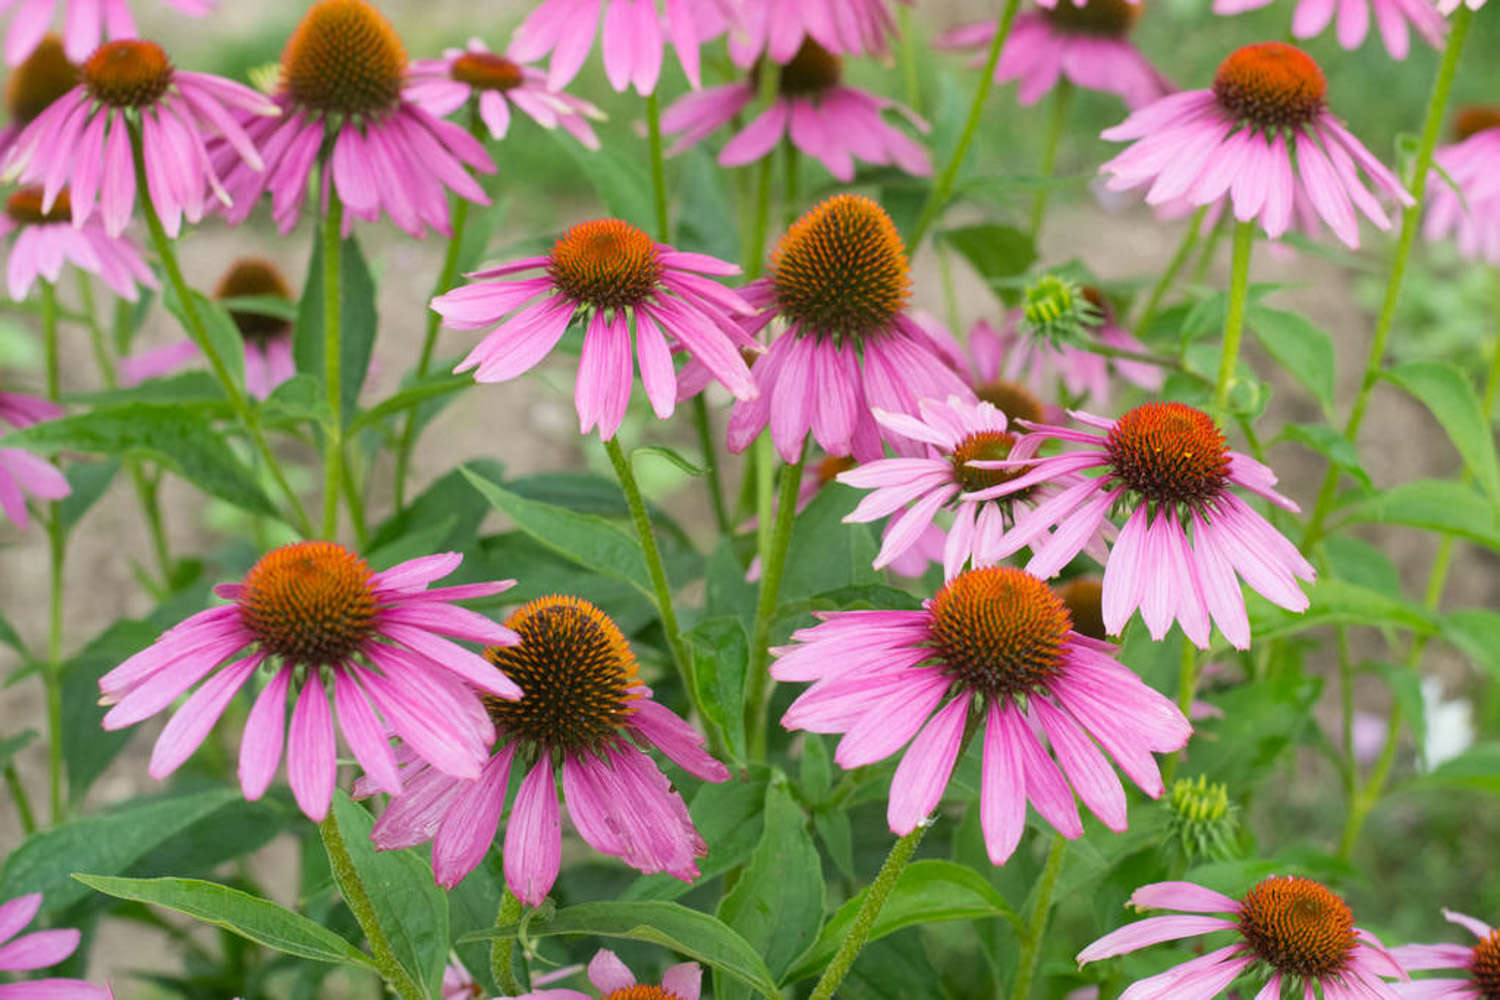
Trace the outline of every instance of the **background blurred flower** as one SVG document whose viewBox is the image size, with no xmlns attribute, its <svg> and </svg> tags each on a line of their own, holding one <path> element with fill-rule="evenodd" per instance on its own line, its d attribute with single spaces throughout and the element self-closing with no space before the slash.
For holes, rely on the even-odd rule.
<svg viewBox="0 0 1500 1000">
<path fill-rule="evenodd" d="M 19 937 L 14 936 L 37 914 L 43 899 L 41 892 L 15 897 L 0 905 L 0 973 L 28 972 L 59 964 L 77 949 L 81 936 L 79 930 L 65 929 L 38 931 Z M 11 982 L 0 986 L 0 998 L 7 1000 L 106 1000 L 110 995 L 107 990 L 77 979 L 54 978 Z"/>
<path fill-rule="evenodd" d="M 64 22 L 64 42 L 68 57 L 76 62 L 81 61 L 98 46 L 107 34 L 110 39 L 133 39 L 138 33 L 127 0 L 0 0 L 0 13 L 19 5 L 19 9 L 5 35 L 5 58 L 8 65 L 17 65 L 38 47 L 52 22 L 60 4 Z M 214 10 L 215 0 L 161 0 L 177 11 L 192 16 L 201 16 Z"/>
<path fill-rule="evenodd" d="M 47 197 L 42 187 L 32 186 L 13 192 L 7 201 L 5 212 L 0 217 L 0 238 L 8 244 L 6 251 L 7 292 L 13 301 L 24 302 L 39 279 L 55 285 L 60 280 L 65 263 L 101 279 L 113 292 L 131 303 L 139 298 L 138 285 L 153 290 L 160 286 L 134 241 L 127 236 L 107 234 L 101 219 L 93 218 L 75 226 L 69 191 L 65 187 L 58 191 L 49 209 L 43 207 Z"/>
<path fill-rule="evenodd" d="M 1441 47 L 1445 32 L 1443 16 L 1430 0 L 1298 0 L 1290 31 L 1297 40 L 1313 38 L 1325 31 L 1337 14 L 1336 38 L 1341 47 L 1347 50 L 1357 48 L 1365 39 L 1373 16 L 1387 52 L 1395 59 L 1405 59 L 1410 50 L 1410 29 L 1414 29 L 1432 47 Z M 1233 15 L 1263 8 L 1273 0 L 1214 0 L 1213 9 L 1216 14 Z"/>
<path fill-rule="evenodd" d="M 0 511 L 20 528 L 26 528 L 31 520 L 25 499 L 28 494 L 42 500 L 60 500 L 71 493 L 71 488 L 63 474 L 56 466 L 25 450 L 0 447 Z M 63 407 L 44 399 L 12 393 L 0 393 L 0 421 L 18 429 L 63 416 Z"/>
</svg>

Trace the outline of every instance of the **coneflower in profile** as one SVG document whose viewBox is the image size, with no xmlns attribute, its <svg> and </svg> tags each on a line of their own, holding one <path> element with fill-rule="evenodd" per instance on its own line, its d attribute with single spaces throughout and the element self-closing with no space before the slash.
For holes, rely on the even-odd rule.
<svg viewBox="0 0 1500 1000">
<path fill-rule="evenodd" d="M 72 90 L 79 83 L 80 69 L 64 52 L 61 41 L 57 36 L 48 34 L 22 63 L 12 70 L 6 83 L 4 101 L 9 120 L 0 133 L 0 157 L 4 156 L 24 128 L 54 102 Z"/>
<path fill-rule="evenodd" d="M 666 872 L 687 882 L 698 876 L 697 860 L 707 851 L 677 790 L 643 749 L 653 747 L 693 775 L 714 783 L 727 780 L 730 772 L 704 750 L 702 737 L 677 715 L 655 701 L 639 677 L 635 656 L 615 623 L 594 604 L 577 597 L 556 595 L 538 598 L 514 612 L 506 623 L 519 642 L 487 651 L 490 661 L 525 694 L 517 701 L 484 698 L 500 740 L 477 781 L 458 779 L 417 760 L 404 766 L 404 792 L 394 798 L 373 828 L 372 838 L 379 849 L 399 849 L 432 840 L 432 867 L 438 884 L 452 888 L 481 862 L 495 837 L 506 804 L 512 767 L 523 773 L 507 821 L 503 853 L 505 881 L 517 898 L 532 907 L 540 904 L 554 884 L 561 864 L 561 831 L 557 780 L 574 827 L 590 846 L 647 873 Z"/>
<path fill-rule="evenodd" d="M 160 286 L 133 239 L 125 235 L 108 235 L 100 218 L 92 217 L 80 225 L 73 223 L 70 193 L 66 187 L 58 191 L 49 209 L 44 207 L 47 195 L 41 186 L 28 186 L 11 193 L 0 219 L 0 239 L 5 243 L 7 292 L 13 301 L 24 301 L 39 279 L 54 284 L 60 279 L 65 264 L 101 279 L 114 293 L 129 302 L 138 301 L 140 287 L 155 289 Z"/>
<path fill-rule="evenodd" d="M 281 118 L 248 123 L 249 134 L 266 156 L 264 172 L 228 166 L 224 183 L 235 200 L 227 218 L 236 223 L 248 217 L 263 192 L 272 194 L 272 216 L 282 232 L 290 232 L 300 217 L 313 169 L 322 164 L 320 180 L 324 202 L 335 191 L 345 208 L 344 229 L 347 236 L 354 220 L 374 221 L 384 214 L 409 235 L 420 238 L 429 230 L 450 234 L 448 191 L 477 204 L 489 204 L 489 198 L 468 171 L 494 173 L 495 165 L 479 141 L 457 124 L 441 119 L 403 94 L 408 70 L 406 51 L 387 18 L 366 0 L 320 0 L 310 8 L 282 51 L 280 84 L 273 98 Z"/>
<path fill-rule="evenodd" d="M 742 293 L 757 311 L 745 323 L 747 331 L 758 334 L 779 319 L 786 324 L 751 370 L 761 395 L 735 403 L 728 426 L 729 449 L 738 452 L 748 447 L 767 425 L 779 454 L 788 462 L 798 461 L 808 432 L 828 454 L 868 461 L 883 457 L 882 434 L 872 409 L 914 414 L 920 399 L 972 398 L 972 393 L 948 363 L 933 335 L 906 314 L 911 285 L 909 262 L 901 239 L 885 209 L 867 197 L 845 194 L 821 202 L 792 225 L 771 254 L 766 277 L 749 284 Z M 924 447 L 897 436 L 892 446 L 919 456 Z"/>
<path fill-rule="evenodd" d="M 71 493 L 71 488 L 62 472 L 55 466 L 40 457 L 22 449 L 0 448 L 0 509 L 8 519 L 22 529 L 31 522 L 26 500 L 28 495 L 47 501 L 61 500 Z M 62 407 L 45 399 L 20 394 L 0 392 L 0 423 L 19 429 L 63 416 Z"/>
</svg>

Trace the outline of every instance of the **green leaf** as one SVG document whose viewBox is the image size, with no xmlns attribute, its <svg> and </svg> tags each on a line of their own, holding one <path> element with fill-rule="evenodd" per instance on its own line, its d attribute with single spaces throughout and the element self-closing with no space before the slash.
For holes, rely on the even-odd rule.
<svg viewBox="0 0 1500 1000">
<path fill-rule="evenodd" d="M 417 405 L 453 394 L 474 384 L 472 375 L 466 373 L 458 375 L 446 373 L 427 376 L 405 386 L 396 393 L 355 417 L 348 429 L 349 434 L 377 424 L 389 416 L 404 412 Z"/>
<path fill-rule="evenodd" d="M 736 932 L 714 917 L 668 901 L 603 901 L 560 908 L 551 919 L 535 919 L 526 926 L 529 938 L 562 935 L 587 935 L 635 940 L 660 945 L 706 964 L 746 984 L 771 1000 L 780 1000 L 780 994 L 758 951 Z M 460 942 L 515 937 L 519 931 L 515 926 L 488 930 L 460 938 Z"/>
<path fill-rule="evenodd" d="M 32 742 L 38 735 L 35 730 L 29 729 L 0 740 L 0 771 L 8 766 L 16 754 Z"/>
<path fill-rule="evenodd" d="M 1386 662 L 1370 662 L 1361 664 L 1361 669 L 1378 674 L 1387 684 L 1396 703 L 1400 705 L 1405 719 L 1412 732 L 1415 744 L 1420 753 L 1426 742 L 1426 710 L 1421 688 L 1421 678 L 1418 672 L 1402 665 Z"/>
<path fill-rule="evenodd" d="M 274 516 L 278 513 L 246 467 L 224 445 L 223 438 L 190 407 L 160 404 L 130 403 L 47 421 L 9 434 L 0 441 L 0 447 L 20 447 L 49 457 L 65 450 L 116 456 L 143 456 L 158 462 L 210 494 L 254 513 Z"/>
<path fill-rule="evenodd" d="M 156 641 L 162 631 L 146 621 L 123 619 L 116 622 L 88 644 L 65 665 L 63 675 L 63 720 L 62 751 L 67 774 L 70 801 L 77 803 L 131 739 L 133 730 L 105 731 L 100 726 L 105 709 L 99 705 L 99 677 Z"/>
<path fill-rule="evenodd" d="M 871 566 L 878 549 L 868 525 L 846 524 L 841 519 L 855 508 L 862 493 L 839 483 L 830 483 L 819 490 L 811 503 L 794 521 L 789 551 L 796 555 L 788 563 L 783 579 L 781 598 L 784 605 L 847 587 L 881 583 L 881 576 Z"/>
<path fill-rule="evenodd" d="M 636 539 L 600 517 L 577 513 L 561 507 L 526 499 L 508 489 L 485 479 L 465 467 L 460 470 L 475 488 L 497 509 L 508 516 L 518 528 L 552 551 L 586 568 L 633 586 L 649 599 L 655 597 L 639 544 Z"/>
<path fill-rule="evenodd" d="M 1311 603 L 1306 613 L 1298 614 L 1261 603 L 1261 611 L 1252 617 L 1252 633 L 1257 642 L 1297 633 L 1321 625 L 1361 625 L 1381 628 L 1395 626 L 1427 634 L 1436 630 L 1437 625 L 1433 616 L 1419 605 L 1336 578 L 1322 577 L 1314 584 L 1305 588 Z"/>
<path fill-rule="evenodd" d="M 1468 656 L 1474 662 L 1491 673 L 1496 679 L 1500 679 L 1500 614 L 1485 609 L 1465 609 L 1442 616 L 1439 621 L 1439 626 L 1445 639 Z"/>
<path fill-rule="evenodd" d="M 1191 772 L 1206 774 L 1211 780 L 1226 782 L 1237 792 L 1267 776 L 1282 754 L 1297 740 L 1305 726 L 1309 725 L 1312 709 L 1322 688 L 1321 678 L 1287 675 L 1243 685 L 1205 698 L 1223 711 L 1223 717 L 1198 721 L 1187 755 Z"/>
<path fill-rule="evenodd" d="M 1417 398 L 1437 419 L 1462 457 L 1465 465 L 1493 503 L 1500 504 L 1500 461 L 1497 456 L 1489 418 L 1483 410 L 1468 378 L 1455 366 L 1433 361 L 1412 361 L 1386 371 L 1383 376 Z M 1495 516 L 1493 510 L 1487 524 L 1494 526 Z"/>
<path fill-rule="evenodd" d="M 65 535 L 71 531 L 108 488 L 120 466 L 118 461 L 72 463 L 66 474 L 72 492 L 59 503 L 59 512 Z"/>
<path fill-rule="evenodd" d="M 1333 428 L 1325 424 L 1288 423 L 1273 441 L 1288 440 L 1302 444 L 1324 456 L 1331 464 L 1355 478 L 1368 489 L 1373 489 L 1373 483 L 1363 467 L 1361 458 L 1355 445 Z"/>
<path fill-rule="evenodd" d="M 725 182 L 727 173 L 716 166 L 712 154 L 703 146 L 697 146 L 682 158 L 685 168 L 678 184 L 681 199 L 675 246 L 683 250 L 705 253 L 725 260 L 736 261 L 741 254 L 739 224 L 731 205 Z"/>
<path fill-rule="evenodd" d="M 378 323 L 374 282 L 356 239 L 350 237 L 343 240 L 340 253 L 341 419 L 347 425 L 352 416 L 367 373 Z M 294 329 L 294 354 L 297 371 L 314 377 L 321 385 L 324 380 L 324 311 L 322 239 L 315 239 Z"/>
<path fill-rule="evenodd" d="M 1333 404 L 1336 363 L 1332 336 L 1300 314 L 1254 304 L 1247 310 L 1246 322 L 1261 344 L 1283 369 L 1307 389 L 1327 413 Z"/>
<path fill-rule="evenodd" d="M 1020 290 L 998 283 L 1025 273 L 1037 258 L 1036 249 L 1030 237 L 1017 228 L 991 223 L 986 223 L 944 230 L 938 237 L 959 253 L 1007 304 L 1015 304 L 1020 298 Z"/>
<path fill-rule="evenodd" d="M 164 907 L 225 929 L 263 946 L 301 958 L 324 962 L 374 967 L 371 961 L 344 938 L 308 919 L 275 903 L 223 885 L 202 880 L 175 878 L 137 879 L 76 873 L 73 877 L 85 885 L 109 896 Z"/>
<path fill-rule="evenodd" d="M 44 913 L 57 913 L 88 895 L 84 886 L 72 880 L 71 873 L 82 871 L 104 875 L 121 873 L 152 849 L 198 821 L 239 798 L 238 790 L 217 789 L 139 802 L 117 811 L 80 818 L 30 836 L 8 857 L 0 878 L 0 899 L 35 892 L 44 893 Z"/>
<path fill-rule="evenodd" d="M 1434 789 L 1476 791 L 1500 794 L 1500 743 L 1488 742 L 1474 745 L 1462 753 L 1407 784 L 1406 789 Z"/>
<path fill-rule="evenodd" d="M 942 860 L 920 860 L 910 864 L 902 873 L 870 931 L 869 940 L 873 941 L 908 926 L 958 920 L 971 921 L 995 917 L 1018 920 L 1000 893 L 981 875 L 970 868 Z M 823 969 L 852 928 L 855 917 L 867 893 L 868 888 L 845 903 L 824 926 L 814 945 L 798 958 L 784 977 L 784 982 L 792 982 L 812 976 Z"/>
<path fill-rule="evenodd" d="M 634 155 L 626 156 L 609 147 L 597 150 L 586 149 L 560 130 L 550 134 L 565 153 L 583 173 L 592 188 L 611 216 L 628 222 L 649 232 L 655 232 L 655 210 L 650 178 L 642 165 L 643 157 Z"/>
<path fill-rule="evenodd" d="M 239 296 L 217 299 L 218 305 L 231 314 L 238 312 L 271 317 L 293 323 L 298 317 L 299 308 L 297 303 L 280 295 L 270 294 Z"/>
<path fill-rule="evenodd" d="M 459 470 L 453 470 L 438 479 L 376 530 L 367 549 L 372 553 L 382 550 L 393 551 L 406 539 L 435 523 L 451 520 L 452 528 L 436 537 L 435 544 L 427 551 L 438 551 L 446 549 L 468 549 L 490 509 L 484 498 L 478 494 Z M 504 469 L 501 463 L 485 460 L 468 463 L 466 469 L 492 482 L 498 483 L 504 479 Z"/>
<path fill-rule="evenodd" d="M 133 387 L 89 393 L 67 394 L 68 401 L 85 404 L 95 408 L 134 402 L 200 404 L 194 411 L 225 417 L 232 416 L 233 412 L 219 382 L 209 372 L 198 370 L 147 380 Z"/>
<path fill-rule="evenodd" d="M 244 342 L 238 328 L 222 305 L 209 299 L 195 290 L 189 289 L 189 297 L 213 348 L 225 366 L 234 384 L 244 391 Z M 163 304 L 177 318 L 184 331 L 192 331 L 195 327 L 188 319 L 174 288 L 168 283 L 163 295 Z"/>
<path fill-rule="evenodd" d="M 435 884 L 429 864 L 413 850 L 377 851 L 370 838 L 374 818 L 342 791 L 336 791 L 332 811 L 358 878 L 371 899 L 378 920 L 400 965 L 433 996 L 439 993 L 449 946 L 447 901 L 443 890 Z"/>
<path fill-rule="evenodd" d="M 720 902 L 717 916 L 760 952 L 773 976 L 778 979 L 796 957 L 815 941 L 823 915 L 824 883 L 818 851 L 807 828 L 807 818 L 791 794 L 787 778 L 777 771 L 767 786 L 764 810 L 764 831 L 753 856 L 730 892 Z M 721 1000 L 734 1000 L 748 995 L 748 990 L 716 973 L 715 996 Z"/>
<path fill-rule="evenodd" d="M 668 462 L 689 476 L 700 477 L 704 475 L 704 470 L 673 449 L 662 446 L 643 446 L 632 449 L 629 458 L 633 468 L 640 456 L 654 456 Z"/>
<path fill-rule="evenodd" d="M 1469 486 L 1449 480 L 1419 480 L 1399 484 L 1373 497 L 1350 504 L 1342 509 L 1342 523 L 1367 523 L 1400 524 L 1438 533 L 1460 537 L 1495 550 L 1500 550 L 1500 526 L 1496 523 L 1494 507 Z"/>
<path fill-rule="evenodd" d="M 265 422 L 273 426 L 309 422 L 324 427 L 331 426 L 332 416 L 320 379 L 304 373 L 299 373 L 278 385 L 260 405 Z"/>
<path fill-rule="evenodd" d="M 746 741 L 744 726 L 744 706 L 749 642 L 742 620 L 733 616 L 710 619 L 699 623 L 685 636 L 694 662 L 700 703 L 707 717 L 722 733 L 731 756 L 737 761 L 745 759 Z"/>
</svg>

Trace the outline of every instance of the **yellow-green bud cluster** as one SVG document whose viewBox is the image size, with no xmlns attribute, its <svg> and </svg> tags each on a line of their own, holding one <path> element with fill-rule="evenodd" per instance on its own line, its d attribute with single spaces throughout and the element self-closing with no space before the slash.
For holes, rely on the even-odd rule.
<svg viewBox="0 0 1500 1000">
<path fill-rule="evenodd" d="M 1085 293 L 1083 287 L 1074 281 L 1052 274 L 1042 276 L 1026 289 L 1021 327 L 1023 333 L 1055 343 L 1080 343 L 1086 340 L 1088 333 L 1102 322 L 1103 314 Z"/>
<path fill-rule="evenodd" d="M 1179 854 L 1189 863 L 1205 860 L 1216 861 L 1228 860 L 1240 855 L 1238 807 L 1230 800 L 1226 784 L 1209 782 L 1206 776 L 1201 775 L 1196 779 L 1180 779 L 1173 784 L 1166 799 L 1169 821 L 1168 849 Z"/>
</svg>

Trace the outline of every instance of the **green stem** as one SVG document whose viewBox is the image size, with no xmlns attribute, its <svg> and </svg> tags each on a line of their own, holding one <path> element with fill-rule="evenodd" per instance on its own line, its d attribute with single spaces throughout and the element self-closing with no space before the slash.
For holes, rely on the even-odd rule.
<svg viewBox="0 0 1500 1000">
<path fill-rule="evenodd" d="M 1235 376 L 1248 298 L 1248 288 L 1251 254 L 1254 237 L 1254 222 L 1237 222 L 1234 228 L 1232 265 L 1227 315 L 1218 373 L 1213 398 L 1213 411 L 1222 418 L 1227 414 L 1229 395 Z"/>
<path fill-rule="evenodd" d="M 784 168 L 783 215 L 784 225 L 790 227 L 800 215 L 800 152 L 792 142 L 784 140 L 782 144 L 784 157 Z"/>
<path fill-rule="evenodd" d="M 721 536 L 727 537 L 732 531 L 722 482 L 718 452 L 710 415 L 704 395 L 700 393 L 692 400 L 692 415 L 704 464 L 704 474 L 716 525 Z"/>
<path fill-rule="evenodd" d="M 921 114 L 921 95 L 918 72 L 917 57 L 917 41 L 912 30 L 910 8 L 903 4 L 896 7 L 897 29 L 900 46 L 900 60 L 906 104 L 916 113 Z"/>
<path fill-rule="evenodd" d="M 1450 29 L 1440 66 L 1431 91 L 1409 189 L 1414 201 L 1403 210 L 1401 227 L 1385 290 L 1385 295 L 1372 339 L 1362 379 L 1344 429 L 1344 437 L 1351 442 L 1355 441 L 1367 410 L 1372 392 L 1380 377 L 1390 333 L 1394 323 L 1403 283 L 1421 216 L 1435 148 L 1455 73 L 1473 16 L 1469 8 L 1461 5 L 1451 18 Z M 1300 547 L 1305 552 L 1320 538 L 1325 521 L 1331 512 L 1340 476 L 1338 468 L 1330 463 L 1321 486 Z"/>
<path fill-rule="evenodd" d="M 491 969 L 493 980 L 505 996 L 516 996 L 524 991 L 515 974 L 513 958 L 514 939 L 497 937 L 491 941 Z M 504 928 L 518 923 L 523 913 L 523 905 L 507 886 L 503 889 L 495 923 L 495 928 Z"/>
<path fill-rule="evenodd" d="M 328 403 L 331 411 L 330 424 L 325 430 L 322 536 L 333 541 L 337 534 L 343 458 L 343 416 L 341 356 L 342 284 L 341 263 L 343 206 L 337 192 L 330 186 L 328 208 L 322 225 L 323 307 L 323 372 Z"/>
<path fill-rule="evenodd" d="M 62 790 L 63 775 L 62 684 L 62 654 L 66 536 L 59 502 L 51 502 L 47 524 L 49 563 L 49 617 L 47 651 L 43 674 L 48 718 L 49 794 L 50 813 L 53 826 L 63 821 L 65 806 Z M 60 403 L 60 362 L 57 335 L 58 316 L 55 287 L 45 279 L 41 284 L 42 316 L 47 394 L 49 401 Z"/>
<path fill-rule="evenodd" d="M 1178 709 L 1184 716 L 1188 716 L 1196 693 L 1199 676 L 1199 660 L 1197 648 L 1183 635 L 1180 642 L 1179 684 L 1177 698 Z M 1180 751 L 1170 754 L 1164 761 L 1162 771 L 1164 784 L 1170 786 L 1179 763 Z"/>
<path fill-rule="evenodd" d="M 610 438 L 603 443 L 629 507 L 655 593 L 657 608 L 671 653 L 691 701 L 696 707 L 700 704 L 693 663 L 685 648 L 674 606 L 671 589 L 645 503 L 629 462 L 616 438 Z"/>
<path fill-rule="evenodd" d="M 1054 170 L 1061 140 L 1065 130 L 1074 90 L 1072 83 L 1064 78 L 1057 81 L 1052 100 L 1052 114 L 1043 152 L 1040 173 L 1042 181 L 1050 181 Z M 1040 237 L 1049 197 L 1049 185 L 1043 184 L 1036 193 L 1032 212 L 1030 233 L 1034 246 Z"/>
<path fill-rule="evenodd" d="M 1210 268 L 1216 259 L 1218 248 L 1223 238 L 1227 226 L 1226 217 L 1233 218 L 1227 213 L 1221 213 L 1220 217 L 1216 219 L 1203 243 L 1203 248 L 1194 266 L 1190 279 L 1190 284 L 1196 286 L 1202 285 Z"/>
<path fill-rule="evenodd" d="M 1354 752 L 1354 708 L 1352 660 L 1347 628 L 1339 626 L 1336 631 L 1339 674 L 1341 767 L 1347 800 L 1352 801 L 1358 792 L 1358 770 Z"/>
<path fill-rule="evenodd" d="M 654 197 L 655 219 L 658 238 L 665 243 L 670 241 L 670 218 L 665 176 L 665 168 L 660 109 L 657 95 L 654 89 L 645 99 L 650 165 Z"/>
<path fill-rule="evenodd" d="M 306 537 L 313 533 L 312 524 L 300 500 L 270 448 L 256 414 L 239 385 L 235 381 L 207 332 L 206 326 L 198 311 L 182 272 L 173 247 L 148 192 L 142 144 L 139 129 L 133 129 L 131 135 L 139 200 L 153 243 L 172 289 L 181 304 L 188 333 L 208 360 L 213 373 L 247 431 L 255 448 L 271 473 L 280 491 L 285 495 L 293 513 L 296 529 Z"/>
<path fill-rule="evenodd" d="M 915 253 L 925 235 L 940 215 L 948 200 L 970 146 L 978 129 L 985 103 L 993 86 L 995 69 L 1019 8 L 1019 0 L 1004 0 L 1003 7 L 966 120 L 952 155 L 936 179 L 908 242 L 908 252 Z"/>
<path fill-rule="evenodd" d="M 768 156 L 762 159 L 758 167 L 755 213 L 750 230 L 751 234 L 747 250 L 744 269 L 747 278 L 753 280 L 763 273 L 765 262 L 765 250 L 768 237 L 771 208 L 771 193 L 775 159 Z"/>
<path fill-rule="evenodd" d="M 895 843 L 875 879 L 867 891 L 850 929 L 810 995 L 809 1000 L 830 1000 L 858 957 L 886 901 L 927 830 L 925 821 Z"/>
<path fill-rule="evenodd" d="M 361 880 L 351 858 L 338 825 L 335 812 L 331 809 L 319 826 L 319 832 L 339 889 L 370 945 L 371 953 L 377 971 L 394 992 L 404 1000 L 426 1000 L 426 993 L 401 966 L 381 925 L 370 897 Z"/>
<path fill-rule="evenodd" d="M 369 533 L 364 501 L 364 492 L 357 481 L 358 477 L 352 463 L 346 460 L 342 465 L 341 485 L 344 498 L 347 505 L 358 548 L 363 551 L 369 541 Z"/>
<path fill-rule="evenodd" d="M 1043 871 L 1038 882 L 1034 905 L 1021 941 L 1016 978 L 1010 995 L 1012 1000 L 1025 1000 L 1029 997 L 1046 925 L 1052 906 L 1052 901 L 1067 841 L 1059 834 L 1054 836 Z"/>
<path fill-rule="evenodd" d="M 775 517 L 775 527 L 769 543 L 769 551 L 762 557 L 762 581 L 751 645 L 746 698 L 747 730 L 752 760 L 764 760 L 768 741 L 766 729 L 773 685 L 768 672 L 771 633 L 779 604 L 781 587 L 796 510 L 806 448 L 805 443 L 803 454 L 796 462 L 783 467 Z"/>
<path fill-rule="evenodd" d="M 1143 335 L 1155 318 L 1162 302 L 1171 289 L 1200 237 L 1203 221 L 1209 206 L 1200 207 L 1192 216 L 1187 231 L 1167 267 L 1153 288 L 1135 324 L 1137 336 Z"/>
<path fill-rule="evenodd" d="M 7 764 L 4 773 L 4 778 L 16 808 L 23 835 L 28 836 L 36 830 L 37 826 L 34 812 L 27 793 L 14 764 Z"/>
</svg>

